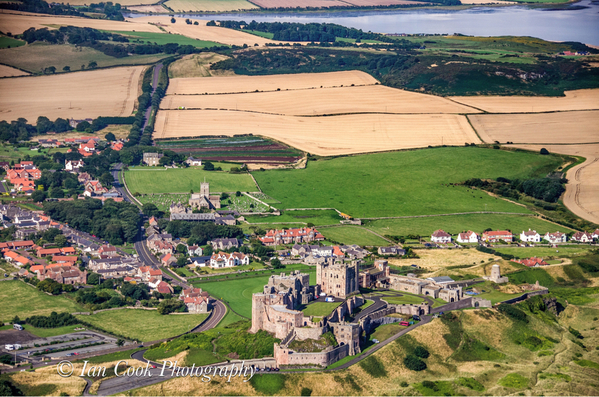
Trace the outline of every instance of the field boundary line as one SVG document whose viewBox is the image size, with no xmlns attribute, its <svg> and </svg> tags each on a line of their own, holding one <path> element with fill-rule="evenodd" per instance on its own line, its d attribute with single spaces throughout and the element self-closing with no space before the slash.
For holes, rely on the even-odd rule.
<svg viewBox="0 0 599 397">
<path fill-rule="evenodd" d="M 464 115 L 468 123 L 472 129 L 473 130 L 480 141 L 481 142 L 484 144 L 489 143 L 482 139 L 480 135 L 472 123 L 469 117 L 468 118 L 468 114 L 467 114 L 465 115 Z"/>
<path fill-rule="evenodd" d="M 481 214 L 493 214 L 514 215 L 531 216 L 535 217 L 539 214 L 533 213 L 518 213 L 504 212 L 482 211 L 475 211 L 473 212 L 447 213 L 443 214 L 419 215 L 408 216 L 388 217 L 359 218 L 357 219 L 366 220 L 373 220 L 396 219 L 420 218 L 429 217 L 451 216 L 458 215 Z"/>
<path fill-rule="evenodd" d="M 254 177 L 251 172 L 248 172 L 248 173 L 251 177 L 259 191 L 259 192 L 264 194 L 255 178 Z"/>
<path fill-rule="evenodd" d="M 143 207 L 143 205 L 137 198 L 132 195 L 127 185 L 125 176 L 122 167 L 120 170 L 119 168 L 118 174 L 122 180 L 123 185 L 126 191 L 130 198 L 138 204 L 138 205 Z"/>
<path fill-rule="evenodd" d="M 167 94 L 167 96 L 200 96 L 223 95 L 246 94 L 255 94 L 271 92 L 299 91 L 314 90 L 328 89 L 335 88 L 348 88 L 357 87 L 376 86 L 381 84 L 374 83 L 372 84 L 363 84 L 343 85 L 323 87 L 315 87 L 295 88 L 280 90 L 239 91 L 237 92 L 201 93 L 184 94 L 180 93 Z M 472 107 L 468 105 L 462 105 L 470 107 Z"/>
</svg>

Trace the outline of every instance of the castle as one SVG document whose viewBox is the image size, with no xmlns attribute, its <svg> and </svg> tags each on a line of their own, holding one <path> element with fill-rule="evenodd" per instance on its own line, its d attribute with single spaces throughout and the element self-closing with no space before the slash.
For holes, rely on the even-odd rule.
<svg viewBox="0 0 599 397">
<path fill-rule="evenodd" d="M 217 209 L 221 208 L 220 201 L 220 197 L 217 195 L 210 195 L 209 183 L 203 182 L 200 186 L 200 193 L 191 194 L 189 201 L 189 205 L 193 208 L 198 208 Z"/>
<path fill-rule="evenodd" d="M 324 263 L 317 263 L 317 283 L 322 291 L 328 295 L 343 298 L 355 292 L 359 291 L 358 275 L 359 271 L 358 265 L 359 261 L 352 261 L 350 265 L 344 262 L 335 261 L 335 258 L 331 257 L 326 259 Z"/>
</svg>

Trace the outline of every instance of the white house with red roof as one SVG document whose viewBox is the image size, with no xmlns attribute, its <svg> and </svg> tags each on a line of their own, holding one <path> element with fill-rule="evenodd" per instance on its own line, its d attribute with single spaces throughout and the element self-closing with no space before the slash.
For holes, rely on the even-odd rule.
<svg viewBox="0 0 599 397">
<path fill-rule="evenodd" d="M 303 227 L 301 228 L 281 229 L 283 230 L 272 229 L 267 232 L 265 236 L 260 238 L 260 240 L 264 245 L 269 246 L 285 244 L 302 243 L 316 241 L 322 241 L 325 239 L 323 235 L 314 228 Z"/>
<path fill-rule="evenodd" d="M 529 229 L 528 231 L 523 231 L 520 235 L 520 240 L 523 242 L 540 242 L 541 240 L 541 235 L 537 232 L 534 230 Z"/>
<path fill-rule="evenodd" d="M 138 274 L 142 281 L 144 282 L 148 282 L 153 279 L 158 280 L 156 281 L 161 281 L 163 277 L 162 271 L 159 269 L 155 269 L 149 266 L 140 266 L 138 269 Z"/>
<path fill-rule="evenodd" d="M 431 241 L 437 243 L 449 243 L 453 240 L 452 239 L 451 235 L 444 231 L 440 229 L 432 233 L 431 237 Z"/>
<path fill-rule="evenodd" d="M 484 231 L 482 237 L 483 240 L 489 242 L 500 242 L 498 241 L 512 242 L 513 240 L 513 234 L 509 231 Z"/>
<path fill-rule="evenodd" d="M 225 252 L 213 253 L 210 259 L 210 268 L 224 268 L 245 265 L 249 265 L 250 261 L 249 256 L 242 253 L 236 252 L 230 254 Z"/>
<path fill-rule="evenodd" d="M 65 160 L 65 170 L 72 172 L 76 172 L 86 164 L 81 160 Z"/>
<path fill-rule="evenodd" d="M 460 243 L 478 243 L 480 236 L 476 233 L 472 231 L 468 231 L 463 233 L 459 233 L 457 238 L 457 242 Z"/>
<path fill-rule="evenodd" d="M 544 240 L 548 241 L 553 244 L 559 243 L 563 243 L 567 242 L 567 235 L 564 233 L 558 231 L 554 233 L 548 233 L 544 236 Z"/>
<path fill-rule="evenodd" d="M 582 243 L 586 243 L 593 242 L 593 239 L 592 234 L 585 232 L 581 232 L 579 231 L 572 235 L 571 240 L 572 241 L 580 242 Z"/>
</svg>

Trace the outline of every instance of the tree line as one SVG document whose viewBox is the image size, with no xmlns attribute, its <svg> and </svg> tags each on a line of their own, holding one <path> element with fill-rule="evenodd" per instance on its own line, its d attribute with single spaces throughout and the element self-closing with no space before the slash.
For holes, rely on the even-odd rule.
<svg viewBox="0 0 599 397">
<path fill-rule="evenodd" d="M 85 13 L 100 13 L 104 14 L 106 19 L 122 21 L 124 20 L 121 10 L 121 5 L 118 3 L 114 4 L 110 2 L 96 4 L 92 3 L 87 7 L 82 7 L 76 8 L 68 4 L 56 3 L 54 2 L 50 4 L 43 0 L 25 0 L 18 2 L 4 2 L 0 3 L 0 9 L 6 9 L 26 12 L 56 15 L 69 15 L 89 18 Z"/>
<path fill-rule="evenodd" d="M 500 177 L 495 181 L 488 181 L 475 178 L 465 181 L 463 185 L 484 189 L 505 197 L 517 199 L 523 194 L 550 203 L 556 203 L 560 197 L 565 191 L 563 184 L 567 182 L 567 179 L 543 178 L 537 178 L 525 180 L 516 179 L 512 180 Z M 553 206 L 545 209 L 555 209 Z"/>
</svg>

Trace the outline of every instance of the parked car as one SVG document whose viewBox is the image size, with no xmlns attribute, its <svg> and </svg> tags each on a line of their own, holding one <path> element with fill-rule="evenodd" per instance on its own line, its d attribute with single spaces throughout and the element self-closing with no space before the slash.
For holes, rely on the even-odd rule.
<svg viewBox="0 0 599 397">
<path fill-rule="evenodd" d="M 419 321 L 421 320 L 419 316 L 418 315 L 414 315 L 412 316 L 413 320 Z"/>
<path fill-rule="evenodd" d="M 376 344 L 379 344 L 381 342 L 377 339 L 372 339 L 372 342 Z"/>
<path fill-rule="evenodd" d="M 10 351 L 14 350 L 14 345 L 10 344 L 6 344 L 5 347 L 5 349 Z"/>
</svg>

